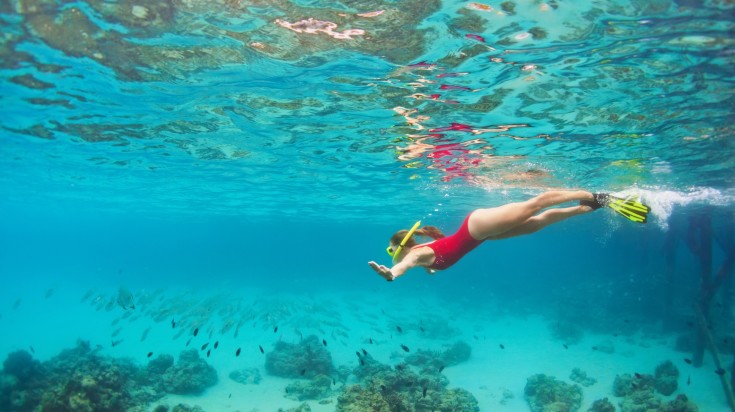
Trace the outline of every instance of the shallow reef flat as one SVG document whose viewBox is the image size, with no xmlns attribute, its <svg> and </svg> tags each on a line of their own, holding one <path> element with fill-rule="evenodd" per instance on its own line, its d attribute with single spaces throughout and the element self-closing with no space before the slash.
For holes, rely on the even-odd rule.
<svg viewBox="0 0 735 412">
<path fill-rule="evenodd" d="M 464 307 L 432 299 L 404 299 L 405 306 L 378 316 L 368 309 L 368 298 L 342 295 L 246 297 L 233 291 L 196 294 L 134 291 L 123 303 L 136 309 L 124 309 L 116 299 L 120 293 L 89 291 L 82 296 L 82 307 L 91 313 L 113 320 L 111 343 L 98 344 L 80 340 L 70 348 L 37 360 L 34 349 L 10 351 L 0 374 L 0 411 L 236 411 L 240 410 L 327 411 L 545 411 L 558 410 L 599 412 L 647 410 L 661 412 L 723 411 L 714 374 L 707 367 L 695 369 L 682 360 L 686 355 L 668 348 L 669 340 L 628 331 L 622 336 L 604 335 L 578 325 L 561 324 L 559 319 L 499 314 L 507 308 L 476 308 L 468 314 Z M 421 308 L 435 314 L 430 318 L 415 308 Z M 246 323 L 233 314 L 245 313 Z M 110 300 L 114 302 L 109 312 L 105 308 Z M 138 339 L 142 330 L 148 338 Z"/>
</svg>

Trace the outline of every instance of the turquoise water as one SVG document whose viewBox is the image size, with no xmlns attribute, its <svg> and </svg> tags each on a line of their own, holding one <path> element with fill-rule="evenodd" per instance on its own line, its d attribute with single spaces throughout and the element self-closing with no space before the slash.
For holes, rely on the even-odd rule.
<svg viewBox="0 0 735 412">
<path fill-rule="evenodd" d="M 460 340 L 472 347 L 470 358 L 429 375 L 448 382 L 423 394 L 398 384 L 394 393 L 411 399 L 414 409 L 456 387 L 470 392 L 481 410 L 531 410 L 524 389 L 530 376 L 541 372 L 568 383 L 576 366 L 598 380 L 583 389 L 580 411 L 607 396 L 620 411 L 625 399 L 612 393 L 616 374 L 652 374 L 659 363 L 670 359 L 680 371 L 676 393 L 654 395 L 667 403 L 683 393 L 703 411 L 729 411 L 718 371 L 729 381 L 733 360 L 732 258 L 735 151 L 733 145 L 734 5 L 727 1 L 514 1 L 490 3 L 451 1 L 273 1 L 63 2 L 7 1 L 0 4 L 3 31 L 0 88 L 2 140 L 0 144 L 0 331 L 0 357 L 22 349 L 49 367 L 60 352 L 86 340 L 102 360 L 130 359 L 139 368 L 162 353 L 178 357 L 190 337 L 198 350 L 209 339 L 222 343 L 207 360 L 216 370 L 219 382 L 197 396 L 163 392 L 126 410 L 152 410 L 156 405 L 184 403 L 207 410 L 287 410 L 307 401 L 312 410 L 345 410 L 345 394 L 352 385 L 369 386 L 359 373 L 343 371 L 361 367 L 354 353 L 367 348 L 376 361 L 394 368 L 420 349 L 438 351 Z M 384 251 L 390 235 L 419 219 L 452 234 L 470 210 L 523 200 L 554 187 L 638 194 L 653 209 L 649 224 L 637 225 L 607 210 L 576 217 L 528 237 L 486 243 L 447 271 L 430 277 L 418 271 L 387 284 L 365 262 L 389 263 Z M 284 389 L 311 376 L 276 376 L 265 365 L 277 342 L 297 343 L 312 334 L 324 340 L 335 367 L 331 388 L 312 399 L 298 400 Z M 721 365 L 706 351 L 701 361 L 694 359 L 700 290 L 721 272 L 723 281 L 705 309 Z M 234 383 L 227 374 L 241 368 L 257 369 L 263 378 L 257 385 Z M 32 380 L 28 376 L 0 388 L 2 408 L 13 390 L 15 400 Z M 132 311 L 117 303 L 121 286 L 137 304 Z M 599 352 L 600 341 L 613 344 L 613 353 Z M 74 409 L 100 387 L 94 386 L 76 401 Z"/>
</svg>

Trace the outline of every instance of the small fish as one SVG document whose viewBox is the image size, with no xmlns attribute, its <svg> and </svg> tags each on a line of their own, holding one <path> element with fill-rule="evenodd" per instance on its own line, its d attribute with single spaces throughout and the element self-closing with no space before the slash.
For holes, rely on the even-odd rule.
<svg viewBox="0 0 735 412">
<path fill-rule="evenodd" d="M 337 379 L 333 378 L 332 383 L 334 385 L 336 385 L 336 380 Z"/>
<path fill-rule="evenodd" d="M 364 366 L 365 364 L 364 360 L 361 358 L 360 357 L 360 362 L 361 366 Z"/>
<path fill-rule="evenodd" d="M 356 354 L 359 359 L 361 356 L 362 356 L 360 351 L 356 351 Z"/>
<path fill-rule="evenodd" d="M 208 342 L 206 343 L 201 346 L 201 350 L 203 351 L 208 348 L 209 343 Z"/>
<path fill-rule="evenodd" d="M 424 386 L 422 393 L 422 397 L 425 398 L 427 393 L 427 389 L 429 388 L 425 387 Z"/>
<path fill-rule="evenodd" d="M 369 338 L 369 343 L 372 344 L 373 344 L 373 342 L 372 338 Z"/>
<path fill-rule="evenodd" d="M 385 385 L 383 384 L 380 385 L 382 391 L 385 391 L 387 389 Z"/>
<path fill-rule="evenodd" d="M 187 341 L 185 346 L 187 347 L 189 346 L 191 342 L 191 338 L 190 337 Z"/>
<path fill-rule="evenodd" d="M 278 329 L 278 326 L 275 326 L 274 329 L 274 333 L 277 333 Z"/>
<path fill-rule="evenodd" d="M 692 360 L 687 358 L 685 358 L 684 361 L 688 364 L 692 364 Z"/>
<path fill-rule="evenodd" d="M 131 309 L 133 310 L 135 309 L 134 298 L 132 293 L 126 288 L 121 286 L 119 289 L 117 299 L 117 304 L 125 310 Z"/>
<path fill-rule="evenodd" d="M 725 370 L 722 368 L 717 368 L 719 369 L 715 370 L 715 373 L 721 376 L 723 376 L 725 374 Z"/>
<path fill-rule="evenodd" d="M 122 340 L 112 340 L 111 345 L 113 347 L 114 347 L 122 343 L 124 341 Z"/>
<path fill-rule="evenodd" d="M 325 339 L 322 340 L 323 346 L 325 346 L 326 348 L 327 344 L 327 343 Z"/>
<path fill-rule="evenodd" d="M 196 327 L 193 332 L 193 336 L 196 337 L 198 335 L 199 329 L 200 328 Z"/>
<path fill-rule="evenodd" d="M 264 350 L 260 344 L 259 346 L 260 352 L 264 354 Z"/>
<path fill-rule="evenodd" d="M 232 396 L 231 392 L 228 396 L 228 398 L 229 400 Z"/>
<path fill-rule="evenodd" d="M 410 350 L 406 345 L 402 344 L 400 345 L 402 349 L 406 352 L 410 352 Z"/>
<path fill-rule="evenodd" d="M 173 319 L 172 318 L 171 323 L 172 328 L 175 328 L 176 324 L 175 319 Z"/>
<path fill-rule="evenodd" d="M 207 353 L 207 358 L 209 358 L 211 353 L 211 350 L 208 350 Z"/>
<path fill-rule="evenodd" d="M 368 354 L 368 353 L 364 348 L 360 350 L 362 351 L 362 352 L 366 357 Z"/>
<path fill-rule="evenodd" d="M 83 295 L 80 301 L 80 303 L 84 303 L 85 301 L 91 297 L 94 292 L 94 289 L 90 289 Z"/>
<path fill-rule="evenodd" d="M 486 41 L 484 37 L 474 34 L 466 34 L 466 36 L 464 37 L 471 39 L 485 43 L 484 42 Z"/>
<path fill-rule="evenodd" d="M 479 340 L 478 336 L 474 335 L 473 334 L 473 338 L 476 340 Z"/>
<path fill-rule="evenodd" d="M 595 345 L 594 347 L 593 345 L 592 350 L 597 350 L 598 349 Z"/>
<path fill-rule="evenodd" d="M 634 373 L 634 376 L 638 379 L 642 379 L 643 377 L 642 375 L 638 373 Z"/>
<path fill-rule="evenodd" d="M 687 385 L 690 385 L 691 384 L 691 380 L 690 376 L 688 376 L 687 383 Z"/>
<path fill-rule="evenodd" d="M 153 352 L 149 352 L 147 355 L 148 359 L 149 358 L 153 355 Z"/>
<path fill-rule="evenodd" d="M 440 373 L 444 370 L 445 366 L 444 365 L 440 365 L 438 371 Z"/>
<path fill-rule="evenodd" d="M 217 340 L 214 344 L 214 349 L 217 349 L 219 344 L 219 343 Z"/>
<path fill-rule="evenodd" d="M 400 326 L 396 326 L 396 330 L 400 333 L 402 333 L 402 328 Z"/>
<path fill-rule="evenodd" d="M 566 349 L 568 349 L 568 345 L 567 344 L 563 344 L 563 347 Z"/>
<path fill-rule="evenodd" d="M 503 344 L 501 344 L 498 346 L 502 349 L 506 349 L 505 348 Z"/>
<path fill-rule="evenodd" d="M 146 328 L 142 334 L 141 338 L 140 339 L 141 342 L 145 341 L 151 328 L 149 327 L 147 328 Z"/>
<path fill-rule="evenodd" d="M 31 354 L 35 354 L 35 350 L 34 350 L 33 346 L 29 346 L 29 347 Z"/>
<path fill-rule="evenodd" d="M 239 356 L 241 352 L 241 348 L 238 348 L 236 351 L 236 357 L 240 357 Z"/>
<path fill-rule="evenodd" d="M 421 326 L 420 325 L 420 330 L 421 332 L 425 332 L 425 329 Z"/>
<path fill-rule="evenodd" d="M 285 388 L 285 393 L 288 394 L 289 392 L 288 387 Z"/>
<path fill-rule="evenodd" d="M 49 299 L 55 292 L 56 288 L 56 286 L 53 286 L 47 290 L 45 294 L 45 299 Z"/>
<path fill-rule="evenodd" d="M 303 376 L 304 376 L 304 375 L 306 371 L 306 369 L 302 369 L 300 372 L 300 375 Z"/>
</svg>

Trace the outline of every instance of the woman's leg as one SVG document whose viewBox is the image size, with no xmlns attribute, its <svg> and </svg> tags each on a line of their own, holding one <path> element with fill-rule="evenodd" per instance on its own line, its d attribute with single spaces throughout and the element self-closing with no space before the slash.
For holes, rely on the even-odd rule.
<svg viewBox="0 0 735 412">
<path fill-rule="evenodd" d="M 570 217 L 586 213 L 594 210 L 588 206 L 574 206 L 565 208 L 556 208 L 544 211 L 538 215 L 532 216 L 523 223 L 503 233 L 486 238 L 486 240 L 496 240 L 529 234 L 536 232 L 551 224 L 561 221 Z"/>
<path fill-rule="evenodd" d="M 481 240 L 498 236 L 525 223 L 543 209 L 568 202 L 594 199 L 592 193 L 585 191 L 549 191 L 523 202 L 513 203 L 493 208 L 481 209 L 472 212 L 468 224 L 470 234 L 476 239 Z M 583 206 L 576 214 L 592 210 L 588 206 Z M 566 218 L 566 216 L 555 221 Z"/>
</svg>

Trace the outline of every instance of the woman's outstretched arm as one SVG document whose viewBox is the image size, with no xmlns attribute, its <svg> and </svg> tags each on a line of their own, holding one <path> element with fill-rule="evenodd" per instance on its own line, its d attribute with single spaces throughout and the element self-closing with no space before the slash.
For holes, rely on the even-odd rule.
<svg viewBox="0 0 735 412">
<path fill-rule="evenodd" d="M 373 261 L 368 262 L 369 266 L 377 273 L 388 281 L 392 281 L 396 278 L 405 274 L 405 272 L 414 267 L 418 266 L 416 257 L 409 253 L 402 261 L 396 264 L 391 269 L 384 265 L 381 265 Z"/>
</svg>

